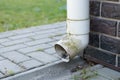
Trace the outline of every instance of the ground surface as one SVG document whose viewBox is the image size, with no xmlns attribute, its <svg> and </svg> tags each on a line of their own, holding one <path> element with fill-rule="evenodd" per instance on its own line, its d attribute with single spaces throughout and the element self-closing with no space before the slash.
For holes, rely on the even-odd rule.
<svg viewBox="0 0 120 80">
<path fill-rule="evenodd" d="M 11 30 L 15 29 L 28 27 L 33 26 L 44 24 L 46 24 L 55 22 L 60 21 L 64 21 L 66 17 L 66 5 L 65 7 L 66 3 L 65 4 L 66 0 L 23 0 L 25 1 L 19 0 L 0 0 L 0 32 L 3 31 Z"/>
<path fill-rule="evenodd" d="M 85 61 L 79 58 L 75 59 L 72 61 L 68 63 L 63 63 L 58 57 L 53 47 L 55 43 L 63 37 L 64 34 L 65 36 L 66 27 L 65 22 L 62 22 L 58 23 L 40 26 L 28 28 L 29 29 L 18 30 L 1 33 L 0 34 L 0 80 L 80 80 L 80 71 L 72 73 L 71 72 L 72 69 L 78 65 L 78 64 L 83 66 L 84 65 L 86 64 Z M 84 68 L 83 70 L 84 74 L 83 77 L 85 77 L 90 78 L 87 80 L 120 80 L 120 72 L 115 71 L 105 67 L 101 67 L 101 66 L 96 69 L 96 67 L 95 67 L 91 69 L 96 71 L 98 75 L 97 76 L 90 70 L 87 71 L 88 74 L 85 74 Z M 89 76 L 89 74 L 91 75 L 91 74 L 95 76 Z"/>
<path fill-rule="evenodd" d="M 14 74 L 26 71 L 32 69 L 36 67 L 44 66 L 45 65 L 59 60 L 59 59 L 56 55 L 55 51 L 53 47 L 56 42 L 61 38 L 62 38 L 63 34 L 65 34 L 65 22 L 60 22 L 62 23 L 59 23 L 48 25 L 41 26 L 35 27 L 30 28 L 22 30 L 17 30 L 8 32 L 0 33 L 0 78 Z"/>
</svg>

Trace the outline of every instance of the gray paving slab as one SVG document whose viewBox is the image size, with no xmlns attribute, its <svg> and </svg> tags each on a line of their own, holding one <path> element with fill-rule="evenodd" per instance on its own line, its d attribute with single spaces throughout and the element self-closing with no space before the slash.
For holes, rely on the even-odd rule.
<svg viewBox="0 0 120 80">
<path fill-rule="evenodd" d="M 0 43 L 6 42 L 11 40 L 7 38 L 2 38 L 1 40 L 0 38 Z"/>
<path fill-rule="evenodd" d="M 36 39 L 49 38 L 53 35 L 54 35 L 54 33 L 50 33 L 48 34 L 40 35 L 38 34 L 34 36 L 33 36 L 30 38 Z"/>
<path fill-rule="evenodd" d="M 52 42 L 46 43 L 49 45 L 54 46 L 56 42 L 57 44 L 58 41 L 57 40 Z"/>
<path fill-rule="evenodd" d="M 48 42 L 54 41 L 52 39 L 46 38 L 45 39 L 41 39 L 32 41 L 31 42 L 27 42 L 24 44 L 31 46 L 41 44 Z"/>
<path fill-rule="evenodd" d="M 50 29 L 42 31 L 35 32 L 35 34 L 39 34 L 39 35 L 52 33 L 56 31 L 56 29 L 54 29 L 48 30 Z M 46 29 L 47 29 L 47 28 L 46 27 Z"/>
<path fill-rule="evenodd" d="M 55 54 L 56 52 L 53 46 L 52 48 L 51 48 L 44 50 L 46 53 L 51 54 Z"/>
<path fill-rule="evenodd" d="M 20 30 L 11 31 L 13 32 L 17 35 L 23 34 L 27 34 L 32 33 L 38 30 L 38 28 L 34 26 L 34 27 L 27 28 L 23 29 L 18 29 Z"/>
<path fill-rule="evenodd" d="M 102 76 L 95 76 L 97 77 L 93 77 L 88 80 L 111 80 L 109 79 L 108 79 Z"/>
<path fill-rule="evenodd" d="M 44 64 L 52 62 L 59 60 L 60 59 L 56 57 L 42 52 L 34 52 L 27 55 L 29 55 L 29 56 L 38 60 L 44 63 Z"/>
<path fill-rule="evenodd" d="M 4 46 L 8 46 L 17 44 L 24 43 L 32 40 L 28 38 L 23 38 L 21 39 L 13 40 L 2 43 L 0 43 Z"/>
<path fill-rule="evenodd" d="M 16 34 L 10 31 L 6 32 L 0 33 L 0 39 L 3 38 L 5 38 L 16 35 Z"/>
<path fill-rule="evenodd" d="M 8 75 L 12 73 L 14 73 L 19 72 L 23 70 L 24 69 L 15 64 L 7 60 L 3 60 L 1 61 L 0 62 L 0 71 L 5 74 Z"/>
<path fill-rule="evenodd" d="M 62 39 L 64 36 L 64 35 L 60 36 L 53 37 L 53 39 L 58 40 Z"/>
<path fill-rule="evenodd" d="M 23 34 L 19 35 L 17 35 L 15 36 L 9 37 L 9 39 L 14 39 L 12 40 L 17 39 L 26 38 L 32 36 L 36 35 L 34 34 L 36 33 L 31 33 L 27 34 L 21 35 Z"/>
<path fill-rule="evenodd" d="M 18 51 L 25 54 L 36 51 L 42 51 L 47 48 L 50 48 L 52 46 L 45 44 L 39 44 L 41 45 L 37 45 L 24 48 L 17 50 Z"/>
<path fill-rule="evenodd" d="M 0 61 L 6 59 L 4 58 L 0 56 Z"/>
<path fill-rule="evenodd" d="M 64 33 L 60 30 L 64 30 L 65 24 L 65 22 L 62 22 L 58 23 L 54 23 L 54 24 L 38 26 L 24 29 L 11 31 L 0 33 L 0 66 L 0 71 L 3 73 L 8 75 L 12 73 L 12 74 L 14 73 L 15 74 L 22 71 L 26 71 L 30 69 L 42 66 L 45 66 L 45 64 L 49 64 L 58 60 L 60 59 L 52 54 L 56 53 L 55 52 L 53 46 L 56 41 L 56 40 L 51 38 L 51 36 L 52 36 L 56 37 L 56 33 L 60 31 L 60 33 Z M 37 53 L 41 53 L 42 54 L 37 54 Z M 3 75 L 3 77 L 5 76 L 7 75 Z M 47 53 L 42 53 L 45 52 Z M 2 77 L 1 75 L 0 78 Z M 27 55 L 28 54 L 30 55 Z"/>
<path fill-rule="evenodd" d="M 27 47 L 27 45 L 21 44 L 17 44 L 19 45 L 14 45 L 1 48 L 0 49 L 0 54 L 6 52 L 16 50 L 18 49 Z"/>
<path fill-rule="evenodd" d="M 10 51 L 12 52 L 6 52 L 8 53 L 0 54 L 3 56 L 16 63 L 18 63 L 28 60 L 30 60 L 30 57 L 27 56 L 15 51 Z"/>
<path fill-rule="evenodd" d="M 0 72 L 0 77 L 4 77 L 5 76 L 1 73 Z"/>
<path fill-rule="evenodd" d="M 25 67 L 27 69 L 34 68 L 42 65 L 44 64 L 36 60 L 32 59 L 32 60 L 25 61 L 21 63 L 20 64 L 20 65 Z"/>
<path fill-rule="evenodd" d="M 120 72 L 118 72 L 114 70 L 107 68 L 104 68 L 100 69 L 97 71 L 99 75 L 100 74 L 101 76 L 105 76 L 103 77 L 113 80 L 120 80 Z"/>
<path fill-rule="evenodd" d="M 0 49 L 1 48 L 5 46 L 0 45 Z"/>
</svg>

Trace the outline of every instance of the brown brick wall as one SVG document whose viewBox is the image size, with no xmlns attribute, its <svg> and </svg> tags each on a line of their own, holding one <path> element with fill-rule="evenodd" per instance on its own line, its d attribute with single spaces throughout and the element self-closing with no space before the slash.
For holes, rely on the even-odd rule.
<svg viewBox="0 0 120 80">
<path fill-rule="evenodd" d="M 89 46 L 86 48 L 85 53 L 85 58 L 95 62 L 100 63 L 104 65 L 115 69 L 120 70 L 120 0 L 91 0 L 90 3 L 90 11 L 91 17 L 90 15 L 91 20 L 90 31 L 91 29 L 90 35 L 90 39 Z"/>
</svg>

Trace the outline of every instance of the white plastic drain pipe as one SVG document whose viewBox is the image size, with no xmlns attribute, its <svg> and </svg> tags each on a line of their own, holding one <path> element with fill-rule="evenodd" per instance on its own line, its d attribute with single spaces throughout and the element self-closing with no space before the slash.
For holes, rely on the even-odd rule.
<svg viewBox="0 0 120 80">
<path fill-rule="evenodd" d="M 89 16 L 89 0 L 67 0 L 67 34 L 62 40 L 58 41 L 55 45 L 55 49 L 58 54 L 60 57 L 64 62 L 68 62 L 72 59 L 77 55 L 80 54 L 84 54 L 82 53 L 85 48 L 87 47 L 89 40 L 89 30 L 90 32 L 89 28 L 90 24 L 89 21 L 90 23 Z"/>
</svg>

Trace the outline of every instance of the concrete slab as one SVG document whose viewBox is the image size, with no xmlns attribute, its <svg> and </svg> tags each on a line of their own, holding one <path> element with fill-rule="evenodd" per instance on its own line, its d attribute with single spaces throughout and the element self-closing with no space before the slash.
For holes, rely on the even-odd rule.
<svg viewBox="0 0 120 80">
<path fill-rule="evenodd" d="M 99 75 L 100 75 L 111 80 L 120 80 L 120 72 L 118 72 L 114 70 L 107 68 L 103 68 L 97 71 Z"/>
<path fill-rule="evenodd" d="M 20 64 L 20 65 L 25 67 L 27 69 L 34 68 L 42 65 L 44 64 L 36 60 L 32 59 L 32 60 L 25 61 L 21 63 Z"/>
<path fill-rule="evenodd" d="M 19 72 L 24 69 L 15 64 L 7 60 L 2 60 L 4 61 L 0 61 L 0 71 L 6 75 L 15 74 L 13 73 Z"/>
<path fill-rule="evenodd" d="M 12 52 L 6 52 L 8 53 L 0 54 L 3 56 L 16 63 L 18 63 L 28 60 L 30 60 L 30 57 L 27 56 L 15 51 L 10 51 Z"/>
<path fill-rule="evenodd" d="M 44 64 L 52 62 L 59 60 L 60 60 L 60 59 L 54 56 L 47 54 L 43 52 L 34 52 L 27 55 L 29 55 L 29 56 L 38 60 L 44 63 Z"/>
</svg>

